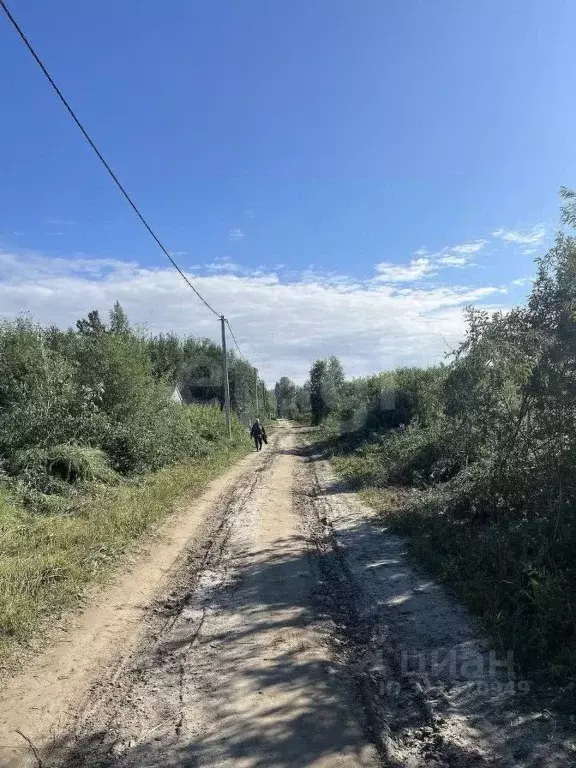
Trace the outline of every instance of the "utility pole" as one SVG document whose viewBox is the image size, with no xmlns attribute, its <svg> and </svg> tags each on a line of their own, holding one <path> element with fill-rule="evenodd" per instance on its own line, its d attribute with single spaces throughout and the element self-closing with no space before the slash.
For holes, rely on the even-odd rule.
<svg viewBox="0 0 576 768">
<path fill-rule="evenodd" d="M 258 391 L 258 371 L 255 367 L 254 372 L 255 370 L 255 383 L 256 405 L 256 417 L 258 418 L 259 414 L 259 410 Z"/>
<path fill-rule="evenodd" d="M 228 429 L 230 440 L 232 436 L 231 425 L 230 394 L 228 368 L 227 348 L 226 341 L 225 318 L 222 314 L 220 318 L 221 325 L 222 341 L 223 369 L 224 399 L 225 412 L 226 422 Z"/>
</svg>

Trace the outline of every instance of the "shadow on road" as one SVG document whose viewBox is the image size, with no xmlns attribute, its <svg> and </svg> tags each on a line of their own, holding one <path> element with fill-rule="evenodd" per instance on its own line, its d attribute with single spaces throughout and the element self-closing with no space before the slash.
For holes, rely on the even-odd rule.
<svg viewBox="0 0 576 768">
<path fill-rule="evenodd" d="M 424 593 L 406 589 L 407 563 L 391 548 L 388 530 L 367 520 L 350 527 L 336 549 L 330 541 L 330 532 L 321 534 L 317 525 L 312 537 L 324 536 L 321 545 L 295 557 L 292 552 L 303 547 L 301 537 L 279 539 L 255 554 L 249 567 L 239 567 L 234 583 L 206 594 L 204 601 L 212 616 L 234 615 L 232 627 L 214 621 L 211 630 L 177 621 L 169 636 L 161 636 L 144 664 L 125 674 L 123 711 L 137 723 L 141 696 L 147 696 L 147 730 L 124 728 L 120 743 L 112 711 L 109 726 L 79 736 L 70 732 L 57 742 L 45 765 L 72 768 L 91 766 L 98 768 L 187 768 L 236 765 L 254 768 L 304 768 L 308 766 L 372 766 L 377 764 L 366 757 L 363 742 L 370 740 L 376 743 L 384 760 L 382 734 L 390 727 L 393 740 L 402 745 L 416 744 L 424 764 L 459 767 L 509 765 L 499 761 L 511 743 L 523 742 L 524 753 L 518 765 L 537 766 L 541 757 L 540 746 L 527 736 L 531 728 L 529 715 L 515 719 L 512 702 L 501 711 L 493 732 L 477 735 L 498 745 L 487 763 L 474 744 L 466 745 L 416 702 L 411 682 L 399 680 L 407 692 L 376 684 L 370 674 L 370 664 L 390 661 L 390 675 L 397 681 L 402 647 L 394 644 L 394 627 Z M 162 698 L 162 691 L 152 692 L 151 680 L 161 670 L 176 686 L 177 670 L 185 668 L 180 711 Z M 345 565 L 347 561 L 362 562 L 366 572 L 377 573 L 387 584 L 385 595 L 370 594 Z M 303 627 L 311 628 L 333 641 L 331 660 L 300 645 Z M 460 646 L 463 638 L 459 632 L 441 638 L 431 630 L 426 652 Z M 202 706 L 202 720 L 210 725 L 199 735 L 193 733 L 194 704 Z M 462 711 L 473 712 L 469 688 L 462 688 Z M 376 625 L 389 633 L 380 634 L 380 647 L 374 645 Z M 485 698 L 478 701 L 478 713 L 490 707 Z M 239 708 L 236 703 L 243 693 L 249 704 Z M 305 449 L 294 449 L 295 455 L 311 458 Z M 296 643 L 286 646 L 285 639 L 293 635 Z"/>
</svg>

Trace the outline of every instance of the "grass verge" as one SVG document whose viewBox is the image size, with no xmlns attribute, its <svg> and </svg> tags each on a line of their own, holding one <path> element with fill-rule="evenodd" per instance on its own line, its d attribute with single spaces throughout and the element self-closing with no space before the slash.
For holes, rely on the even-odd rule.
<svg viewBox="0 0 576 768">
<path fill-rule="evenodd" d="M 494 519 L 472 511 L 482 511 L 482 499 L 475 496 L 476 488 L 463 478 L 426 487 L 410 484 L 398 485 L 382 479 L 385 467 L 394 457 L 381 455 L 386 448 L 379 444 L 372 445 L 358 438 L 345 440 L 325 439 L 320 445 L 331 457 L 336 472 L 358 490 L 363 499 L 380 513 L 394 532 L 407 536 L 410 556 L 460 599 L 479 617 L 500 653 L 512 651 L 519 671 L 544 687 L 553 686 L 557 700 L 573 702 L 576 690 L 576 600 L 574 588 L 576 581 L 576 560 L 574 556 L 574 509 L 561 509 L 554 517 L 504 516 Z"/>
<path fill-rule="evenodd" d="M 216 447 L 211 456 L 170 466 L 148 475 L 136 482 L 112 486 L 93 484 L 86 495 L 80 499 L 73 515 L 38 515 L 19 506 L 7 491 L 0 489 L 0 665 L 6 666 L 16 649 L 25 645 L 36 631 L 64 610 L 80 603 L 88 584 L 105 578 L 121 555 L 133 541 L 167 516 L 184 495 L 201 493 L 208 483 L 249 452 L 251 446 L 247 440 L 234 448 Z"/>
</svg>

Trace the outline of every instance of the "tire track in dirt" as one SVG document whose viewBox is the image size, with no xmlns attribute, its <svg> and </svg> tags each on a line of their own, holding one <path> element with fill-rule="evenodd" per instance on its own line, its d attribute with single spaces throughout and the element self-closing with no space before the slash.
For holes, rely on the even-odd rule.
<svg viewBox="0 0 576 768">
<path fill-rule="evenodd" d="M 270 466 L 273 460 L 272 452 L 260 454 L 258 466 L 226 491 L 200 526 L 187 550 L 185 563 L 172 577 L 169 592 L 155 599 L 145 620 L 145 630 L 138 649 L 120 662 L 114 676 L 96 684 L 91 691 L 90 700 L 78 715 L 75 727 L 48 750 L 50 764 L 59 764 L 63 759 L 67 765 L 117 765 L 121 758 L 162 727 L 171 725 L 177 738 L 181 734 L 184 718 L 184 683 L 186 671 L 182 654 L 171 655 L 170 644 L 179 645 L 173 636 L 175 627 L 188 609 L 186 623 L 192 623 L 185 644 L 180 645 L 182 650 L 192 649 L 200 634 L 207 614 L 203 598 L 205 586 L 201 581 L 211 576 L 221 563 L 223 554 L 230 541 L 236 516 L 241 514 L 262 475 Z M 135 698 L 144 698 L 133 693 L 135 688 L 159 688 L 145 672 L 152 671 L 155 678 L 162 667 L 168 680 L 164 687 L 176 690 L 177 707 L 175 712 L 158 723 L 134 727 L 143 732 L 137 737 L 123 737 L 123 720 L 132 720 L 125 712 L 127 702 L 132 706 Z"/>
<path fill-rule="evenodd" d="M 279 428 L 273 449 L 263 455 L 255 473 L 229 492 L 218 506 L 218 514 L 195 539 L 186 564 L 174 579 L 169 594 L 157 602 L 147 619 L 143 641 L 115 678 L 100 684 L 76 725 L 52 750 L 49 765 L 64 768 L 89 765 L 111 768 L 210 766 L 242 768 L 265 766 L 316 766 L 320 768 L 376 767 L 381 761 L 354 715 L 362 712 L 347 679 L 334 676 L 329 639 L 332 627 L 316 616 L 311 598 L 314 587 L 314 575 L 293 502 L 294 472 L 299 460 L 293 449 L 295 429 Z"/>
<path fill-rule="evenodd" d="M 151 616 L 155 594 L 173 579 L 187 558 L 210 558 L 221 537 L 217 523 L 223 522 L 222 511 L 226 509 L 228 500 L 249 489 L 268 455 L 248 456 L 210 484 L 205 493 L 190 505 L 182 505 L 159 529 L 144 537 L 119 569 L 111 584 L 93 589 L 83 609 L 49 632 L 46 649 L 30 658 L 20 672 L 4 680 L 0 696 L 0 767 L 5 768 L 37 767 L 37 760 L 28 744 L 18 734 L 19 729 L 41 752 L 58 741 L 80 714 L 94 705 L 95 693 L 99 685 L 119 680 Z M 169 621 L 171 614 L 167 604 L 164 608 L 164 621 Z"/>
<path fill-rule="evenodd" d="M 498 666 L 490 680 L 500 686 L 497 695 L 477 693 L 492 651 L 479 630 L 463 608 L 407 563 L 405 541 L 391 534 L 371 510 L 335 480 L 327 463 L 306 445 L 307 429 L 281 425 L 266 452 L 254 458 L 202 508 L 202 514 L 163 590 L 139 613 L 139 644 L 119 644 L 116 660 L 84 696 L 72 725 L 58 725 L 49 748 L 41 744 L 44 768 L 213 768 L 375 768 L 379 766 L 413 768 L 566 768 L 574 763 L 570 735 L 561 723 L 551 724 L 537 701 L 523 701 L 507 693 L 504 669 Z M 38 764 L 33 756 L 29 762 L 12 761 L 10 768 Z M 425 660 L 413 669 L 405 660 Z"/>
<path fill-rule="evenodd" d="M 552 716 L 543 700 L 516 694 L 520 686 L 507 660 L 498 660 L 482 632 L 462 607 L 407 562 L 405 541 L 389 532 L 375 514 L 337 480 L 326 461 L 309 446 L 302 449 L 302 462 L 297 479 L 298 506 L 307 529 L 313 559 L 318 573 L 318 604 L 334 622 L 333 647 L 341 675 L 349 675 L 356 685 L 364 711 L 366 729 L 379 744 L 386 766 L 430 766 L 524 768 L 566 768 L 574 764 L 576 753 L 573 725 L 567 716 Z"/>
</svg>

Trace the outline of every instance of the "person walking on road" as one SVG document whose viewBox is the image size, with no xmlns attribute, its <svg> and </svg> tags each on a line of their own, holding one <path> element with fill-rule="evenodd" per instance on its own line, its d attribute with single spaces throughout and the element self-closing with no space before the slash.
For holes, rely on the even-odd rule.
<svg viewBox="0 0 576 768">
<path fill-rule="evenodd" d="M 257 418 L 251 429 L 250 436 L 254 439 L 257 452 L 262 450 L 263 442 L 267 444 L 267 439 L 265 430 L 261 423 Z"/>
</svg>

